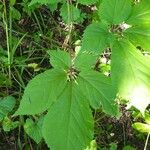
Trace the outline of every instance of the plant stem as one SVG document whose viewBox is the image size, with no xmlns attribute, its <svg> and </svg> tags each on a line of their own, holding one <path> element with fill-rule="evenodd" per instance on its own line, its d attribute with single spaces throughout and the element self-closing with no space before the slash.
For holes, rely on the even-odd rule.
<svg viewBox="0 0 150 150">
<path fill-rule="evenodd" d="M 5 25 L 6 38 L 7 44 L 7 53 L 8 57 L 7 55 L 8 65 L 9 78 L 11 81 L 11 54 L 10 49 L 9 36 L 8 24 L 7 13 L 6 8 L 6 4 L 5 0 L 3 1 L 4 9 L 4 14 L 3 21 Z"/>
<path fill-rule="evenodd" d="M 68 29 L 68 34 L 65 39 L 63 44 L 63 48 L 66 49 L 68 45 L 68 42 L 69 44 L 71 40 L 71 36 L 73 28 L 72 14 L 72 10 L 70 6 L 72 2 L 70 1 L 72 0 L 67 0 L 67 4 L 68 14 L 68 25 L 69 31 Z"/>
<path fill-rule="evenodd" d="M 145 150 L 147 149 L 148 142 L 150 134 L 150 133 L 148 133 L 145 144 L 144 149 Z"/>
<path fill-rule="evenodd" d="M 41 34 L 43 33 L 42 28 L 39 21 L 37 16 L 35 12 L 33 12 L 33 14 L 37 23 L 40 30 Z"/>
</svg>

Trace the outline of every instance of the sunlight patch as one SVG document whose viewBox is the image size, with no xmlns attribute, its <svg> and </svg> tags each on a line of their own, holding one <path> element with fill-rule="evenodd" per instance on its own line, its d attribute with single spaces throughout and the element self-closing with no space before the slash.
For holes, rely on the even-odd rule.
<svg viewBox="0 0 150 150">
<path fill-rule="evenodd" d="M 130 96 L 131 101 L 130 102 L 128 106 L 129 109 L 132 105 L 133 106 L 140 110 L 143 115 L 144 115 L 144 112 L 147 106 L 149 105 L 150 101 L 149 95 L 150 95 L 149 91 L 144 87 L 143 86 L 139 86 L 135 88 L 134 89 L 131 95 Z"/>
</svg>

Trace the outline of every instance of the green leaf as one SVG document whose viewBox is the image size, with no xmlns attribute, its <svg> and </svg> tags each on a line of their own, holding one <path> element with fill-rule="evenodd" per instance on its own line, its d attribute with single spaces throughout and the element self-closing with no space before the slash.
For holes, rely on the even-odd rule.
<svg viewBox="0 0 150 150">
<path fill-rule="evenodd" d="M 132 125 L 133 127 L 134 128 L 140 132 L 145 133 L 150 133 L 150 125 L 148 124 L 146 124 L 138 122 L 136 123 L 135 123 Z"/>
<path fill-rule="evenodd" d="M 9 97 L 6 97 L 2 99 L 0 97 L 0 121 L 4 119 L 7 115 L 10 111 L 11 112 L 15 105 L 15 101 L 16 102 L 14 98 L 11 96 L 7 96 Z"/>
<path fill-rule="evenodd" d="M 63 0 L 32 0 L 30 4 L 30 6 L 37 3 L 42 4 L 54 4 L 59 2 Z"/>
<path fill-rule="evenodd" d="M 63 92 L 59 97 L 57 101 L 49 110 L 49 111 L 44 120 L 43 129 L 43 135 L 47 143 L 51 149 L 62 150 L 80 150 L 85 148 L 89 144 L 93 137 L 93 123 L 92 114 L 87 102 L 78 89 L 78 85 L 77 84 L 73 82 L 69 82 Z"/>
<path fill-rule="evenodd" d="M 62 69 L 63 68 L 64 69 L 68 69 L 71 65 L 71 59 L 70 54 L 64 51 L 58 50 L 59 51 L 51 50 L 49 52 L 50 57 L 50 61 L 53 67 L 55 68 Z"/>
<path fill-rule="evenodd" d="M 9 1 L 11 6 L 14 6 L 16 2 L 16 0 L 11 0 Z"/>
<path fill-rule="evenodd" d="M 130 146 L 131 145 L 128 145 L 124 147 L 123 150 L 137 150 L 135 148 Z"/>
<path fill-rule="evenodd" d="M 111 143 L 110 145 L 110 149 L 108 150 L 117 150 L 117 144 L 115 143 Z"/>
<path fill-rule="evenodd" d="M 51 12 L 55 12 L 53 11 L 57 10 L 57 3 L 53 3 L 55 4 L 50 4 L 46 6 L 50 9 Z"/>
<path fill-rule="evenodd" d="M 28 118 L 26 121 L 26 123 L 24 125 L 24 129 L 27 134 L 38 144 L 39 144 L 42 139 L 42 131 L 43 119 L 45 118 L 42 117 L 40 118 L 39 119 L 39 120 L 35 122 L 31 119 Z"/>
<path fill-rule="evenodd" d="M 6 132 L 8 132 L 18 127 L 20 123 L 18 122 L 20 121 L 14 121 L 14 122 L 10 119 L 7 117 L 6 116 L 2 123 L 3 130 Z"/>
<path fill-rule="evenodd" d="M 23 8 L 23 12 L 26 12 L 31 18 L 31 16 L 34 11 L 39 5 L 38 3 L 35 4 L 31 6 L 32 5 L 28 5 L 31 3 L 27 0 L 23 0 L 23 3 L 22 1 L 21 5 Z"/>
<path fill-rule="evenodd" d="M 80 53 L 72 62 L 71 67 L 67 68 L 65 64 L 68 62 L 68 57 L 70 56 L 67 52 L 57 51 L 53 51 L 50 55 L 56 59 L 52 59 L 52 64 L 57 68 L 55 69 L 49 70 L 37 76 L 32 80 L 31 80 L 26 88 L 19 108 L 15 115 L 35 114 L 43 112 L 46 110 L 48 112 L 44 119 L 42 130 L 42 133 L 46 142 L 51 149 L 57 149 L 66 150 L 75 149 L 73 150 L 85 149 L 89 145 L 93 138 L 93 120 L 91 111 L 89 105 L 90 102 L 98 108 L 101 104 L 106 112 L 112 115 L 116 115 L 118 109 L 113 104 L 115 99 L 100 99 L 104 97 L 103 93 L 104 93 L 110 96 L 114 96 L 110 90 L 110 84 L 109 79 L 96 72 L 89 69 L 93 63 L 92 63 L 91 59 L 92 55 L 88 53 Z M 76 72 L 76 65 L 82 69 L 83 67 L 81 64 L 84 57 L 85 59 L 85 54 L 87 55 L 89 54 L 86 65 L 87 69 L 84 69 L 79 72 Z M 84 95 L 85 91 L 81 92 L 85 86 L 86 88 L 86 92 L 92 91 L 92 96 L 88 97 Z M 81 85 L 84 79 L 86 82 L 82 85 Z M 87 63 L 88 59 L 91 60 Z M 95 74 L 97 75 L 95 79 Z"/>
<path fill-rule="evenodd" d="M 5 86 L 9 87 L 11 84 L 11 80 L 5 75 L 7 74 L 1 73 L 0 74 L 0 87 L 4 87 Z M 1 57 L 0 55 L 1 59 L 3 59 L 2 56 Z"/>
<path fill-rule="evenodd" d="M 52 70 L 54 69 L 46 71 L 43 73 L 38 75 L 33 79 L 30 81 L 25 90 L 21 101 L 20 106 L 15 115 L 34 114 L 42 113 L 43 112 L 49 108 L 54 101 L 55 103 L 55 101 L 57 97 L 61 93 L 65 86 L 67 81 L 67 77 L 65 72 L 60 70 Z M 57 94 L 56 92 L 57 90 Z"/>
<path fill-rule="evenodd" d="M 147 124 L 150 124 L 150 114 L 145 113 L 144 119 Z"/>
<path fill-rule="evenodd" d="M 12 18 L 18 20 L 22 19 L 21 18 L 21 14 L 16 8 L 12 7 L 10 9 L 12 14 Z"/>
<path fill-rule="evenodd" d="M 95 67 L 94 66 L 96 63 L 96 58 L 99 56 L 93 53 L 90 53 L 86 51 L 83 52 L 79 52 L 76 57 L 74 63 L 74 64 L 76 67 L 76 69 L 80 71 L 81 70 L 88 70 L 86 69 L 90 70 Z"/>
<path fill-rule="evenodd" d="M 100 6 L 99 11 L 100 16 L 102 20 L 106 20 L 107 21 L 111 24 L 119 24 L 126 21 L 131 11 L 131 4 L 132 0 L 110 0 L 112 1 L 108 0 L 103 0 Z"/>
<path fill-rule="evenodd" d="M 99 1 L 97 0 L 77 0 L 78 3 L 85 5 L 91 5 L 96 3 L 97 2 Z"/>
<path fill-rule="evenodd" d="M 125 34 L 128 38 L 135 46 L 139 46 L 146 50 L 149 50 L 150 52 L 150 26 L 146 25 L 137 25 L 139 26 L 134 26 L 130 28 L 125 31 Z"/>
<path fill-rule="evenodd" d="M 80 89 L 87 99 L 88 99 L 91 106 L 96 109 L 100 108 L 101 104 L 103 108 L 103 110 L 104 112 L 108 114 L 113 116 L 117 116 L 118 114 L 118 109 L 116 105 L 115 104 L 116 93 L 113 89 L 112 87 L 110 78 L 107 77 L 98 72 L 94 71 L 91 71 L 87 70 L 89 71 L 84 71 L 79 74 L 79 79 L 78 77 L 77 82 L 79 85 Z"/>
<path fill-rule="evenodd" d="M 94 23 L 90 25 L 89 25 L 84 32 L 83 36 L 82 43 L 81 51 L 93 51 L 99 54 L 103 52 L 103 50 L 109 46 L 113 40 L 113 36 L 110 32 L 109 34 L 109 29 L 107 24 L 103 23 Z"/>
<path fill-rule="evenodd" d="M 149 24 L 150 26 L 150 7 L 149 3 L 150 5 L 150 0 L 141 0 L 140 2 L 133 6 L 132 11 L 129 18 L 128 17 L 127 23 L 130 24 L 134 25 Z"/>
<path fill-rule="evenodd" d="M 89 146 L 84 150 L 97 150 L 97 145 L 95 140 L 93 140 L 90 142 L 90 146 Z"/>
<path fill-rule="evenodd" d="M 113 48 L 112 51 L 112 75 L 113 85 L 118 88 L 117 89 L 119 92 L 120 96 L 126 99 L 130 100 L 130 105 L 132 106 L 133 105 L 143 113 L 148 105 L 150 104 L 150 87 L 149 83 L 150 77 L 150 60 L 145 57 L 129 42 L 125 40 L 120 40 L 115 43 Z"/>
<path fill-rule="evenodd" d="M 70 24 L 71 22 L 78 23 L 82 21 L 81 18 L 81 11 L 79 9 L 72 5 L 69 6 L 71 12 L 71 16 L 69 16 L 70 14 L 68 12 L 68 7 L 66 3 L 64 3 L 61 8 L 60 11 L 61 11 L 60 15 L 61 15 L 63 20 L 64 20 L 65 23 Z M 69 17 L 69 21 L 68 19 Z"/>
</svg>

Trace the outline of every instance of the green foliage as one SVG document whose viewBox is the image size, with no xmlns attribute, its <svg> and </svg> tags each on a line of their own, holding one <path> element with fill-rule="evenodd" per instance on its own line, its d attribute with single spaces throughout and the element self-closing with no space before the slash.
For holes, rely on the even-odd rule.
<svg viewBox="0 0 150 150">
<path fill-rule="evenodd" d="M 97 0 L 77 0 L 77 2 L 82 4 L 85 5 L 89 5 L 94 4 L 99 1 Z"/>
<path fill-rule="evenodd" d="M 81 53 L 79 52 L 75 58 L 75 60 L 74 65 L 75 65 L 77 70 L 92 70 L 90 69 L 94 68 L 95 62 L 96 62 L 96 58 L 99 56 L 93 53 L 89 54 L 91 53 L 85 51 Z"/>
<path fill-rule="evenodd" d="M 7 117 L 7 115 L 11 112 L 15 105 L 16 101 L 14 97 L 10 96 L 6 97 L 2 98 L 4 99 L 0 99 L 0 120 L 2 123 L 3 130 L 7 132 L 12 130 L 18 126 L 19 124 L 19 122 L 17 121 L 13 122 L 12 120 Z"/>
<path fill-rule="evenodd" d="M 72 4 L 70 4 L 68 5 L 65 1 L 61 0 L 50 0 L 52 1 L 46 0 L 32 0 L 29 6 L 33 6 L 37 4 L 42 4 L 43 6 L 43 4 L 48 6 L 53 13 L 54 9 L 55 11 L 57 7 L 57 5 L 59 2 L 63 4 L 62 5 L 60 11 L 61 13 L 60 14 L 62 18 L 65 23 L 70 23 L 70 21 L 74 23 L 78 23 L 83 22 L 84 18 L 84 14 L 82 13 L 81 13 L 80 9 L 79 9 Z M 85 5 L 90 5 L 94 4 L 98 2 L 98 0 L 78 0 L 75 2 Z M 68 12 L 69 11 L 71 12 Z"/>
<path fill-rule="evenodd" d="M 0 25 L 5 28 L 7 46 L 0 47 L 0 61 L 2 68 L 0 74 L 0 88 L 4 90 L 4 94 L 12 92 L 20 98 L 22 94 L 21 92 L 28 80 L 23 78 L 24 71 L 31 78 L 31 74 L 36 75 L 27 85 L 24 91 L 20 105 L 14 116 L 21 115 L 34 115 L 32 116 L 26 116 L 25 124 L 23 117 L 20 117 L 20 122 L 14 120 L 7 115 L 14 109 L 15 101 L 13 97 L 6 97 L 0 101 L 0 121 L 2 121 L 2 127 L 4 131 L 9 131 L 19 126 L 19 135 L 22 124 L 26 133 L 31 138 L 38 144 L 44 139 L 50 149 L 55 150 L 96 150 L 97 145 L 95 141 L 94 125 L 102 118 L 95 120 L 97 112 L 103 111 L 105 115 L 119 117 L 118 103 L 120 99 L 126 99 L 129 109 L 132 105 L 140 111 L 140 117 L 144 118 L 145 123 L 135 122 L 132 127 L 144 133 L 150 133 L 150 119 L 145 110 L 150 105 L 150 61 L 148 57 L 144 56 L 142 52 L 150 51 L 150 5 L 149 7 L 150 0 L 132 1 L 134 0 L 72 0 L 23 0 L 20 4 L 15 0 L 10 0 L 9 2 L 0 4 L 0 16 L 2 17 L 4 25 Z M 36 38 L 33 33 L 23 34 L 20 26 L 25 22 L 31 24 L 36 34 Z M 48 51 L 52 68 L 48 69 L 50 65 L 46 65 L 46 69 L 40 66 L 43 62 L 48 57 L 45 53 L 45 49 L 58 49 Z M 118 141 L 111 141 L 108 147 L 113 150 L 117 149 L 117 144 L 113 143 Z M 41 63 L 34 61 L 34 55 L 40 55 Z M 14 80 L 19 86 L 20 92 L 14 92 L 17 88 Z M 2 87 L 13 85 L 10 92 L 8 87 L 6 90 Z M 31 45 L 27 44 L 29 39 L 33 40 Z M 133 149 L 131 146 L 127 146 L 123 149 Z M 83 39 L 80 39 L 83 29 L 84 29 Z M 25 18 L 21 10 L 28 16 Z M 101 58 L 106 58 L 104 64 Z M 8 71 L 9 79 L 5 75 Z M 73 43 L 76 41 L 82 41 L 82 45 L 80 42 Z M 14 56 L 19 53 L 19 58 Z M 16 32 L 19 26 L 19 33 Z M 42 73 L 37 75 L 37 71 Z M 27 53 L 24 49 L 28 49 Z M 23 59 L 23 63 L 19 62 Z M 109 124 L 107 128 L 111 127 Z M 22 38 L 19 38 L 21 34 Z M 27 60 L 24 56 L 27 56 Z M 30 72 L 29 68 L 32 68 Z"/>
<path fill-rule="evenodd" d="M 15 5 L 16 1 L 17 0 L 10 0 L 10 5 L 13 6 Z"/>
<path fill-rule="evenodd" d="M 7 97 L 6 97 L 2 99 L 0 99 L 0 121 L 1 121 L 7 116 L 9 112 L 11 112 L 15 105 L 15 99 L 13 97 L 9 96 Z"/>
<path fill-rule="evenodd" d="M 117 146 L 116 143 L 111 143 L 110 145 L 110 149 L 108 150 L 117 150 Z"/>
<path fill-rule="evenodd" d="M 122 149 L 125 150 L 137 150 L 134 148 L 129 145 L 126 146 Z"/>
<path fill-rule="evenodd" d="M 84 51 L 94 51 L 100 53 L 102 53 L 104 49 L 108 47 L 108 45 L 109 47 L 112 40 L 113 42 L 113 35 L 108 32 L 109 28 L 107 23 L 100 22 L 96 23 L 98 22 L 91 24 L 90 24 L 86 29 L 84 33 L 82 41 L 82 45 L 81 50 Z"/>
<path fill-rule="evenodd" d="M 133 124 L 133 128 L 134 128 L 140 132 L 146 133 L 150 133 L 150 124 L 146 124 L 138 122 L 137 122 Z"/>
<path fill-rule="evenodd" d="M 28 118 L 26 121 L 26 123 L 24 125 L 24 129 L 25 131 L 37 144 L 40 143 L 41 139 L 42 141 L 42 129 L 43 119 L 45 118 L 41 117 L 37 120 L 39 121 L 34 122 L 33 120 Z"/>
<path fill-rule="evenodd" d="M 97 145 L 95 140 L 94 140 L 90 142 L 90 146 L 89 146 L 84 150 L 97 150 Z"/>
<path fill-rule="evenodd" d="M 1 74 L 0 72 L 0 87 L 10 86 L 11 85 L 11 81 L 8 79 L 9 78 L 4 75 L 6 74 Z"/>
<path fill-rule="evenodd" d="M 21 14 L 20 13 L 17 9 L 13 8 L 11 8 L 11 11 L 13 19 L 19 20 L 21 18 Z"/>
<path fill-rule="evenodd" d="M 138 25 L 134 26 L 131 28 L 127 29 L 124 33 L 130 41 L 131 43 L 132 41 L 133 45 L 142 47 L 144 49 L 150 51 L 150 25 L 146 25 L 146 24 L 144 25 Z"/>
<path fill-rule="evenodd" d="M 150 124 L 150 114 L 148 113 L 149 114 L 145 114 L 144 119 L 147 124 Z"/>
<path fill-rule="evenodd" d="M 98 108 L 102 105 L 104 112 L 108 114 L 116 116 L 118 112 L 118 110 L 115 106 L 114 100 L 116 96 L 116 94 L 113 89 L 111 84 L 111 80 L 103 75 L 95 71 L 91 71 L 87 70 L 80 73 L 80 78 L 81 79 L 77 80 L 77 84 L 78 83 L 81 90 L 81 91 L 89 101 L 89 102 L 93 108 L 97 109 Z"/>
<path fill-rule="evenodd" d="M 60 2 L 62 0 L 32 0 L 30 4 L 31 5 L 38 3 L 41 4 L 52 4 Z"/>
<path fill-rule="evenodd" d="M 22 7 L 23 5 L 23 12 L 26 12 L 30 17 L 31 15 L 34 11 L 38 5 L 36 2 L 34 5 L 28 5 L 31 3 L 27 0 L 23 0 L 21 4 Z"/>
<path fill-rule="evenodd" d="M 142 0 L 135 5 L 133 5 L 131 13 L 128 19 L 127 18 L 127 23 L 130 24 L 137 25 L 141 25 L 150 24 L 150 5 L 148 5 L 150 2 L 150 0 Z"/>
<path fill-rule="evenodd" d="M 68 20 L 70 14 L 68 13 L 68 5 L 65 3 L 62 5 L 60 12 L 61 10 L 61 14 L 60 14 L 65 22 L 65 23 L 69 23 L 74 22 L 75 23 L 79 23 L 83 21 L 83 19 L 81 15 L 81 11 L 76 7 L 72 5 L 69 6 L 71 8 L 69 8 L 72 13 L 71 17 L 70 15 L 71 19 L 72 20 Z"/>
<path fill-rule="evenodd" d="M 2 123 L 3 130 L 6 132 L 8 132 L 18 127 L 19 123 L 20 125 L 19 121 L 14 121 L 14 122 L 10 119 L 7 117 L 6 116 Z"/>
<path fill-rule="evenodd" d="M 113 24 L 118 24 L 127 20 L 128 16 L 130 15 L 131 9 L 131 4 L 132 0 L 111 0 L 111 2 L 108 0 L 103 0 L 100 6 L 99 11 L 100 16 L 102 20 L 106 20 L 108 23 Z"/>
<path fill-rule="evenodd" d="M 82 45 L 82 50 L 90 51 L 94 51 L 98 53 L 102 53 L 105 49 L 109 47 L 112 51 L 112 58 L 111 56 L 112 62 L 111 67 L 112 77 L 112 81 L 114 88 L 122 98 L 126 98 L 130 101 L 130 105 L 132 105 L 138 109 L 143 113 L 147 107 L 150 103 L 149 94 L 149 88 L 150 88 L 148 83 L 150 78 L 149 73 L 150 75 L 149 68 L 150 60 L 144 57 L 136 48 L 138 46 L 142 47 L 143 49 L 150 50 L 149 43 L 150 38 L 149 34 L 150 26 L 148 20 L 150 19 L 149 6 L 147 3 L 148 1 L 144 0 L 136 4 L 132 4 L 130 0 L 121 0 L 123 1 L 115 0 L 109 1 L 103 0 L 100 6 L 99 11 L 99 15 L 102 20 L 101 22 L 94 23 L 88 26 L 85 31 L 83 36 Z M 139 19 L 143 23 L 139 25 Z M 139 91 L 142 91 L 140 95 Z"/>
<path fill-rule="evenodd" d="M 26 88 L 21 102 L 21 106 L 20 108 L 17 112 L 17 114 L 36 114 L 44 112 L 46 110 L 50 107 L 52 103 L 56 101 L 57 98 L 61 93 L 64 89 L 64 87 L 67 83 L 67 79 L 66 74 L 63 70 L 54 69 L 56 70 L 51 69 L 53 70 L 48 70 L 41 74 L 40 74 L 30 81 L 29 85 Z"/>
<path fill-rule="evenodd" d="M 47 4 L 52 4 L 57 3 L 63 1 L 61 0 L 32 0 L 30 4 L 31 5 L 36 4 L 34 3 Z M 97 0 L 77 0 L 77 2 L 84 5 L 89 5 L 94 4 L 99 1 Z"/>
<path fill-rule="evenodd" d="M 108 78 L 92 69 L 93 61 L 88 62 L 87 69 L 83 69 L 83 66 L 81 65 L 83 57 L 84 57 L 88 54 L 90 59 L 93 58 L 93 54 L 84 53 L 82 57 L 80 52 L 71 63 L 71 58 L 68 53 L 61 51 L 51 51 L 50 54 L 52 62 L 54 69 L 45 72 L 39 75 L 30 81 L 26 89 L 22 100 L 19 108 L 15 115 L 35 114 L 40 113 L 48 109 L 48 112 L 44 120 L 42 129 L 43 131 L 43 135 L 49 147 L 56 149 L 62 149 L 69 150 L 73 147 L 76 149 L 82 149 L 86 147 L 93 138 L 93 120 L 91 111 L 89 107 L 89 103 L 93 108 L 98 108 L 102 105 L 103 108 L 106 113 L 116 116 L 118 113 L 117 107 L 114 102 L 115 95 L 111 89 L 111 82 Z M 80 70 L 76 70 L 76 65 L 77 67 Z M 75 139 L 72 142 L 71 139 Z M 105 94 L 109 92 L 109 94 Z"/>
<path fill-rule="evenodd" d="M 50 148 L 55 149 L 69 150 L 73 148 L 76 149 L 82 149 L 86 147 L 92 139 L 93 137 L 93 123 L 91 111 L 86 100 L 80 93 L 80 92 L 77 87 L 77 84 L 73 82 L 69 82 L 66 86 L 64 90 L 55 103 L 50 107 L 49 111 L 44 120 L 43 129 L 43 135 L 46 141 Z"/>
<path fill-rule="evenodd" d="M 136 122 L 132 125 L 134 129 L 135 129 L 142 133 L 150 133 L 150 114 L 149 113 L 145 113 L 144 119 L 145 123 L 137 122 Z"/>
<path fill-rule="evenodd" d="M 138 109 L 144 114 L 145 108 L 149 105 L 150 101 L 149 96 L 149 88 L 150 88 L 148 83 L 150 70 L 149 65 L 150 67 L 150 61 L 141 54 L 132 44 L 125 40 L 120 40 L 115 43 L 112 49 L 112 77 L 113 83 L 117 86 L 117 90 L 122 97 L 130 100 L 131 106 L 133 105 L 134 106 Z"/>
<path fill-rule="evenodd" d="M 49 51 L 50 58 L 50 62 L 54 68 L 63 69 L 68 69 L 72 62 L 71 61 L 71 57 L 68 55 L 69 54 L 62 51 Z"/>
</svg>

